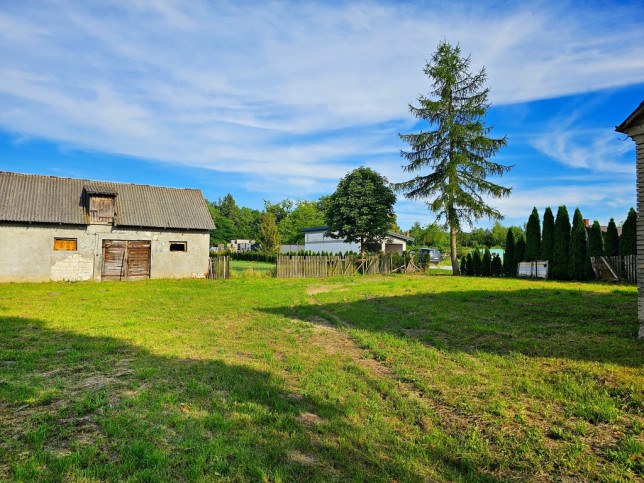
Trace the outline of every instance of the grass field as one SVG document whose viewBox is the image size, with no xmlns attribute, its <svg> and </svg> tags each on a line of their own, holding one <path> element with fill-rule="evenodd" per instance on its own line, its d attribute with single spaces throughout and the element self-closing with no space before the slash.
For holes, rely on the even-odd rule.
<svg viewBox="0 0 644 483">
<path fill-rule="evenodd" d="M 255 278 L 270 277 L 274 276 L 275 268 L 277 266 L 273 263 L 250 261 L 230 260 L 230 267 L 232 278 L 240 277 Z"/>
<path fill-rule="evenodd" d="M 45 481 L 215 481 L 508 481 L 631 481 L 644 479 L 644 349 L 637 339 L 636 291 L 634 287 L 521 280 L 457 278 L 432 274 L 296 280 L 253 279 L 84 283 L 0 284 L 0 480 Z"/>
</svg>

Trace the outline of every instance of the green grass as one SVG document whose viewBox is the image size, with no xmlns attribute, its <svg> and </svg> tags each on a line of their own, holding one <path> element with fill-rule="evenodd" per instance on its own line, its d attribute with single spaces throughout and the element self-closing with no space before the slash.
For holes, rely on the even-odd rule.
<svg viewBox="0 0 644 483">
<path fill-rule="evenodd" d="M 230 265 L 231 274 L 233 278 L 237 278 L 241 277 L 248 278 L 269 278 L 274 276 L 276 268 L 274 263 L 251 261 L 231 260 Z"/>
<path fill-rule="evenodd" d="M 256 481 L 429 481 L 583 480 L 628 481 L 644 479 L 644 351 L 637 339 L 636 288 L 627 286 L 441 276 L 434 274 L 288 280 L 243 277 L 219 281 L 200 280 L 86 283 L 0 284 L 0 480 L 35 481 L 209 481 L 213 480 Z"/>
</svg>

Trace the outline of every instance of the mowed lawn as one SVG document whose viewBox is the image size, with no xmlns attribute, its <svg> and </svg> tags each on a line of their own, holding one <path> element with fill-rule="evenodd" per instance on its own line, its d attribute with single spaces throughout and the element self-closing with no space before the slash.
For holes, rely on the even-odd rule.
<svg viewBox="0 0 644 483">
<path fill-rule="evenodd" d="M 644 479 L 644 345 L 637 341 L 636 288 L 627 286 L 452 277 L 430 274 L 299 280 L 254 279 L 85 283 L 0 284 L 0 480 L 45 481 L 487 481 L 628 481 Z"/>
</svg>

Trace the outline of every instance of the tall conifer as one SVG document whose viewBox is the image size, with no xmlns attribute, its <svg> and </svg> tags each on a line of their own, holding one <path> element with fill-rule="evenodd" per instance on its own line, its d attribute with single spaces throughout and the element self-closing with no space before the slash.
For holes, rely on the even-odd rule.
<svg viewBox="0 0 644 483">
<path fill-rule="evenodd" d="M 536 207 L 534 207 L 528 221 L 526 229 L 526 238 L 525 261 L 535 261 L 539 259 L 541 244 L 541 233 L 539 215 Z"/>
<path fill-rule="evenodd" d="M 478 248 L 474 250 L 472 257 L 472 259 L 473 271 L 475 276 L 479 276 L 481 275 L 481 271 L 482 263 L 480 251 L 479 252 Z"/>
<path fill-rule="evenodd" d="M 570 279 L 570 233 L 571 229 L 568 212 L 566 206 L 562 205 L 558 209 L 557 215 L 555 220 L 554 241 L 552 256 L 552 263 L 549 269 L 551 278 L 558 280 L 565 280 Z"/>
<path fill-rule="evenodd" d="M 637 214 L 633 208 L 631 208 L 622 227 L 622 232 L 619 238 L 619 255 L 633 255 L 637 254 L 637 242 L 636 238 L 637 226 L 636 228 L 637 220 Z"/>
<path fill-rule="evenodd" d="M 571 231 L 570 250 L 570 264 L 572 277 L 576 280 L 586 280 L 586 272 L 585 267 L 587 247 L 585 221 L 578 207 L 573 214 L 573 222 Z"/>
<path fill-rule="evenodd" d="M 604 253 L 602 231 L 599 222 L 595 220 L 590 231 L 588 242 L 587 257 L 588 262 L 586 267 L 588 279 L 594 278 L 594 272 L 592 269 L 591 257 L 601 257 Z"/>
<path fill-rule="evenodd" d="M 517 270 L 515 263 L 515 242 L 513 233 L 512 229 L 508 229 L 506 239 L 506 247 L 504 253 L 503 267 L 503 271 L 506 276 L 516 276 Z"/>
<path fill-rule="evenodd" d="M 551 208 L 547 207 L 544 212 L 541 245 L 540 259 L 548 261 L 551 265 L 554 245 L 554 232 L 555 220 Z"/>
<path fill-rule="evenodd" d="M 604 250 L 606 256 L 619 256 L 619 237 L 614 219 L 611 218 L 607 227 Z"/>
<path fill-rule="evenodd" d="M 481 275 L 486 276 L 490 276 L 491 274 L 491 254 L 489 248 L 486 247 L 482 260 Z"/>
<path fill-rule="evenodd" d="M 524 236 L 520 235 L 516 243 L 515 248 L 515 270 L 516 270 L 520 262 L 525 261 L 525 256 L 526 244 Z"/>
</svg>

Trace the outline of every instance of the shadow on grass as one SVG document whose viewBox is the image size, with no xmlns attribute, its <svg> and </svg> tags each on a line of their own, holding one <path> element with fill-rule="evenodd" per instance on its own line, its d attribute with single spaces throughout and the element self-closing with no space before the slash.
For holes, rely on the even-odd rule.
<svg viewBox="0 0 644 483">
<path fill-rule="evenodd" d="M 40 320 L 5 317 L 0 319 L 0 478 L 34 481 L 57 481 L 77 479 L 172 481 L 205 479 L 252 480 L 387 480 L 411 481 L 424 480 L 425 476 L 373 452 L 362 452 L 360 444 L 365 434 L 350 424 L 342 405 L 288 392 L 274 375 L 241 365 L 232 365 L 216 360 L 194 360 L 159 356 L 114 338 L 84 336 L 48 328 Z M 429 448 L 427 457 L 441 462 L 451 476 L 476 475 L 476 469 L 464 467 L 450 455 Z"/>
<path fill-rule="evenodd" d="M 315 295 L 315 304 L 258 309 L 266 312 L 313 322 L 320 316 L 331 321 L 337 320 L 350 327 L 367 331 L 386 333 L 419 341 L 426 345 L 454 352 L 476 353 L 480 351 L 492 354 L 502 355 L 514 352 L 533 357 L 552 357 L 583 361 L 591 361 L 640 368 L 644 365 L 644 352 L 637 338 L 638 327 L 636 294 L 620 292 L 603 293 L 555 288 L 510 291 L 494 290 L 457 291 L 386 297 L 363 294 L 362 299 L 343 302 L 325 302 L 325 298 L 335 297 L 332 292 Z"/>
</svg>

